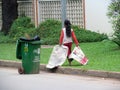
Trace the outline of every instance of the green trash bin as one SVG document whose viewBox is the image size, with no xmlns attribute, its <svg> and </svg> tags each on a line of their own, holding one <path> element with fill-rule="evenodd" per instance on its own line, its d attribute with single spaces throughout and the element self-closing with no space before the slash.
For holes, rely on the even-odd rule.
<svg viewBox="0 0 120 90">
<path fill-rule="evenodd" d="M 40 41 L 36 40 L 27 40 L 29 41 L 25 40 L 18 40 L 17 43 L 16 56 L 18 59 L 22 59 L 22 66 L 23 67 L 19 68 L 19 73 L 23 74 L 21 73 L 28 74 L 35 74 L 39 73 L 40 69 L 39 71 L 40 67 L 40 49 L 41 41 L 39 40 Z"/>
</svg>

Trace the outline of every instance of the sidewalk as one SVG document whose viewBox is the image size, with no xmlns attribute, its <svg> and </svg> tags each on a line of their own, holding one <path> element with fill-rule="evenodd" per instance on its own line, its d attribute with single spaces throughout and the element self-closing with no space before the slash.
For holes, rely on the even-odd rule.
<svg viewBox="0 0 120 90">
<path fill-rule="evenodd" d="M 52 48 L 56 45 L 41 45 L 41 48 Z"/>
<path fill-rule="evenodd" d="M 90 76 L 96 77 L 107 78 L 120 79 L 120 72 L 112 72 L 104 71 L 92 70 L 88 70 L 78 69 L 70 68 L 60 67 L 55 71 L 53 72 L 55 73 L 59 73 L 64 74 L 75 75 Z M 10 61 L 4 60 L 0 60 L 0 67 L 10 67 L 17 68 L 21 66 L 21 62 Z M 46 65 L 42 64 L 40 66 L 40 71 L 43 71 L 50 72 L 47 68 L 46 70 Z"/>
</svg>

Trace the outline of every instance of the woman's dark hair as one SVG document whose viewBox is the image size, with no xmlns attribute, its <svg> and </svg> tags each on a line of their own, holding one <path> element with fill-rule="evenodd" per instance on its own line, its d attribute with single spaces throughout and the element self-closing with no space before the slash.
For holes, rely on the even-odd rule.
<svg viewBox="0 0 120 90">
<path fill-rule="evenodd" d="M 65 20 L 64 23 L 66 29 L 66 33 L 67 37 L 71 37 L 71 24 L 69 20 Z"/>
</svg>

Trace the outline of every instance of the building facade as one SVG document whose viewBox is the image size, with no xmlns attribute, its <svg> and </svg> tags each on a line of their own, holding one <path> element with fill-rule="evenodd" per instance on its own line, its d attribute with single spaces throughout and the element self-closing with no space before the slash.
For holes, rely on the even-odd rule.
<svg viewBox="0 0 120 90">
<path fill-rule="evenodd" d="M 24 15 L 29 16 L 35 24 L 37 26 L 43 21 L 45 21 L 47 19 L 53 19 L 60 20 L 61 22 L 62 16 L 62 11 L 61 4 L 61 0 L 18 0 L 18 14 L 19 16 Z M 70 20 L 73 25 L 76 25 L 82 28 L 85 28 L 86 24 L 85 26 L 85 0 L 66 0 L 67 4 L 66 2 L 66 18 Z M 2 18 L 1 11 L 2 13 L 1 5 L 1 1 L 0 3 L 0 22 L 2 22 Z"/>
<path fill-rule="evenodd" d="M 2 3 L 0 1 L 0 28 L 1 30 L 2 22 Z"/>
</svg>

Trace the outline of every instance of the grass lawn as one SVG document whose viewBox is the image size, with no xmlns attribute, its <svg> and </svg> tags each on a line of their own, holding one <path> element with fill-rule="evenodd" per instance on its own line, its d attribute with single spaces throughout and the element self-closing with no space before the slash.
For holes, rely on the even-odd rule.
<svg viewBox="0 0 120 90">
<path fill-rule="evenodd" d="M 77 61 L 74 60 L 72 63 L 72 66 L 68 66 L 68 63 L 66 59 L 66 62 L 62 65 L 65 67 L 81 68 L 87 70 L 91 69 L 92 70 L 100 70 L 111 71 L 115 71 L 120 72 L 120 48 L 114 43 L 110 41 L 105 40 L 101 42 L 85 43 L 80 43 L 80 46 L 83 51 L 88 58 L 89 60 L 88 64 L 84 66 L 80 65 Z M 16 59 L 16 44 L 0 44 L 0 59 L 3 60 L 13 60 L 18 61 L 20 60 Z M 41 52 L 40 57 L 42 65 L 43 64 L 47 64 L 51 53 L 52 52 L 52 48 L 41 48 Z M 73 46 L 74 48 L 74 45 Z"/>
</svg>

